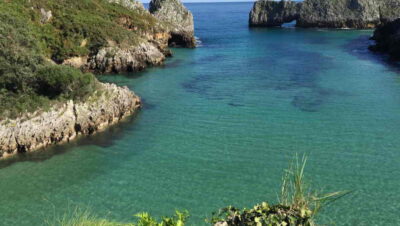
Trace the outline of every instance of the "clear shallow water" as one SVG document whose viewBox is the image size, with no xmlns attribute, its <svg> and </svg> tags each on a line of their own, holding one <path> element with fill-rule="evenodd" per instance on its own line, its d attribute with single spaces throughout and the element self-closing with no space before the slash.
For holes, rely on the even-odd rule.
<svg viewBox="0 0 400 226">
<path fill-rule="evenodd" d="M 188 4 L 196 18 L 197 34 L 202 40 L 202 46 L 196 50 L 174 49 L 175 57 L 169 59 L 164 67 L 150 69 L 140 74 L 103 76 L 101 80 L 129 86 L 144 99 L 144 108 L 137 116 L 103 133 L 65 145 L 2 162 L 0 172 L 0 225 L 42 225 L 44 219 L 51 219 L 77 207 L 90 207 L 94 213 L 112 220 L 129 221 L 135 212 L 148 211 L 158 216 L 172 214 L 175 209 L 187 209 L 192 213 L 191 224 L 202 225 L 211 212 L 227 205 L 249 206 L 264 200 L 276 201 L 282 173 L 295 153 L 308 153 L 309 160 L 306 172 L 313 185 L 326 191 L 353 190 L 354 193 L 327 209 L 320 218 L 321 223 L 334 222 L 339 225 L 400 225 L 398 214 L 400 207 L 399 179 L 400 145 L 400 81 L 397 67 L 388 63 L 381 57 L 367 51 L 369 31 L 358 31 L 299 29 L 247 29 L 247 17 L 252 3 L 227 3 L 223 4 Z"/>
</svg>

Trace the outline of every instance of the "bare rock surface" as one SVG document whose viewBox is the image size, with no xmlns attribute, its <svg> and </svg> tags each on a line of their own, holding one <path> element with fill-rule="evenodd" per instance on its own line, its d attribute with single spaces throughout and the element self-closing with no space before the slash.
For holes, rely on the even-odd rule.
<svg viewBox="0 0 400 226">
<path fill-rule="evenodd" d="M 260 0 L 255 3 L 250 15 L 249 26 L 263 26 L 265 27 L 280 26 L 284 23 L 290 22 L 296 20 L 296 26 L 301 27 L 341 28 L 353 28 L 357 29 L 374 28 L 382 24 L 393 20 L 400 16 L 400 0 L 306 0 L 302 2 L 293 2 L 289 0 L 274 1 L 270 0 Z"/>
<path fill-rule="evenodd" d="M 170 32 L 171 36 L 169 43 L 170 46 L 174 46 L 187 47 L 192 48 L 196 46 L 196 42 L 194 34 L 194 22 L 192 13 L 178 0 L 152 0 L 149 7 L 150 13 L 154 15 L 158 19 L 166 24 L 167 28 Z"/>
<path fill-rule="evenodd" d="M 143 70 L 145 68 L 150 65 L 159 65 L 163 63 L 165 56 L 157 47 L 149 43 L 142 43 L 142 44 L 124 49 L 117 47 L 109 47 L 101 49 L 98 53 L 90 58 L 87 63 L 83 66 L 85 70 L 89 71 L 93 71 L 103 73 L 117 72 L 126 71 L 130 72 Z"/>
<path fill-rule="evenodd" d="M 251 26 L 263 26 L 268 27 L 281 26 L 283 23 L 287 23 L 297 19 L 299 17 L 300 9 L 302 2 L 282 1 L 278 2 L 274 1 L 257 1 L 254 5 L 253 9 L 250 13 L 250 20 L 249 22 Z"/>
<path fill-rule="evenodd" d="M 125 7 L 133 10 L 136 9 L 143 9 L 144 11 L 144 7 L 142 3 L 138 1 L 134 0 L 108 0 L 108 2 L 113 3 L 119 4 Z"/>
<path fill-rule="evenodd" d="M 98 91 L 84 102 L 77 103 L 70 101 L 59 106 L 54 106 L 51 110 L 44 112 L 38 112 L 13 120 L 6 120 L 0 121 L 0 159 L 14 154 L 33 151 L 50 145 L 70 141 L 80 134 L 89 135 L 101 130 L 136 112 L 141 107 L 140 99 L 126 87 L 119 87 L 113 84 L 107 84 L 101 83 Z"/>
<path fill-rule="evenodd" d="M 375 39 L 375 45 L 370 46 L 370 50 L 389 54 L 389 55 L 395 59 L 400 59 L 400 19 L 398 19 L 391 22 L 386 23 L 386 24 L 381 26 L 376 29 L 372 38 L 374 41 Z"/>
</svg>

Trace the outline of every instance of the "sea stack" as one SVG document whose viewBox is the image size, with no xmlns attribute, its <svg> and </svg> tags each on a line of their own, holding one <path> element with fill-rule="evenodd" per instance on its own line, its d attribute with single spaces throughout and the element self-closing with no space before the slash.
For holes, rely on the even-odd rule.
<svg viewBox="0 0 400 226">
<path fill-rule="evenodd" d="M 334 1 L 330 0 L 306 0 L 302 2 L 293 2 L 289 0 L 274 1 L 270 0 L 260 0 L 255 3 L 250 15 L 249 22 L 249 26 L 258 26 L 269 27 L 280 26 L 284 23 L 296 21 L 296 27 L 340 28 L 365 29 L 374 28 L 383 23 L 395 20 L 400 14 L 400 0 L 338 0 Z"/>
<path fill-rule="evenodd" d="M 374 41 L 375 39 L 375 45 L 370 46 L 370 50 L 389 54 L 392 57 L 396 59 L 400 59 L 400 19 L 398 19 L 391 22 L 389 22 L 381 26 L 376 29 L 372 38 Z"/>
<path fill-rule="evenodd" d="M 150 12 L 158 19 L 165 24 L 170 32 L 171 37 L 169 40 L 169 46 L 176 47 L 182 47 L 195 48 L 196 44 L 194 33 L 194 25 L 193 16 L 191 12 L 178 0 L 151 0 L 149 8 Z"/>
<path fill-rule="evenodd" d="M 263 1 L 258 1 L 254 3 L 254 7 L 250 13 L 249 22 L 250 26 L 257 27 L 257 26 L 262 27 L 271 27 L 280 26 L 285 23 L 291 22 L 295 20 L 299 17 L 300 8 L 302 3 L 301 2 L 283 1 L 261 0 Z"/>
</svg>

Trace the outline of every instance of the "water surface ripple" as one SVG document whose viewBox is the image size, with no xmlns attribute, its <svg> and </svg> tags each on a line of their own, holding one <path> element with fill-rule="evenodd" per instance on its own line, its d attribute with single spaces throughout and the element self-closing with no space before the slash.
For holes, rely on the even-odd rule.
<svg viewBox="0 0 400 226">
<path fill-rule="evenodd" d="M 250 206 L 263 200 L 276 201 L 282 172 L 296 152 L 309 154 L 309 163 L 306 172 L 314 186 L 325 191 L 350 190 L 354 193 L 325 210 L 319 219 L 321 223 L 335 223 L 339 225 L 399 225 L 400 193 L 399 165 L 400 161 L 400 84 L 398 67 L 381 56 L 369 53 L 366 49 L 371 31 L 318 30 L 314 29 L 247 29 L 247 17 L 252 3 L 187 4 L 195 15 L 197 34 L 202 40 L 202 47 L 195 49 L 174 49 L 175 57 L 169 59 L 164 67 L 150 69 L 138 74 L 102 76 L 101 80 L 127 86 L 143 97 L 145 108 L 135 117 L 100 134 L 65 145 L 0 162 L 0 225 L 42 225 L 44 219 L 52 219 L 78 206 L 91 208 L 95 214 L 115 221 L 131 221 L 135 212 L 148 211 L 158 216 L 172 214 L 175 209 L 189 209 L 193 225 L 202 225 L 211 212 L 227 205 Z"/>
</svg>

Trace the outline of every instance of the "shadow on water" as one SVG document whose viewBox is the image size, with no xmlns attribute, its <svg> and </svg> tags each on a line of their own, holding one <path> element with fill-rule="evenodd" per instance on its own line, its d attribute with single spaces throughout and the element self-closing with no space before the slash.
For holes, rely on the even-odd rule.
<svg viewBox="0 0 400 226">
<path fill-rule="evenodd" d="M 0 161 L 0 169 L 10 166 L 15 163 L 20 162 L 40 162 L 45 161 L 57 155 L 61 155 L 73 150 L 76 147 L 80 147 L 94 145 L 99 147 L 106 148 L 113 146 L 116 141 L 122 138 L 124 133 L 128 130 L 132 129 L 132 125 L 141 112 L 133 116 L 129 117 L 118 123 L 108 128 L 104 131 L 88 136 L 81 136 L 74 140 L 68 143 L 54 145 L 50 147 L 41 149 L 33 152 L 22 153 Z"/>
<path fill-rule="evenodd" d="M 219 85 L 228 83 L 232 80 L 242 80 L 243 75 L 252 70 L 265 71 L 265 73 L 256 74 L 258 83 L 251 83 L 250 87 L 245 87 L 247 84 L 241 84 L 242 87 L 235 88 L 250 90 L 264 90 L 269 89 L 283 91 L 294 92 L 291 103 L 295 107 L 302 111 L 309 112 L 316 112 L 335 91 L 325 89 L 319 86 L 318 81 L 322 71 L 326 70 L 332 67 L 332 59 L 316 52 L 306 51 L 300 50 L 295 44 L 281 45 L 276 45 L 276 43 L 267 43 L 265 46 L 265 52 L 274 52 L 269 56 L 249 58 L 246 63 L 239 66 L 235 65 L 224 65 L 224 56 L 219 55 L 215 55 L 202 58 L 199 63 L 209 65 L 210 69 L 208 73 L 199 73 L 188 81 L 182 83 L 182 87 L 188 92 L 197 94 L 209 100 L 236 100 L 240 99 L 240 92 L 234 88 L 218 88 Z M 228 101 L 227 105 L 238 107 L 243 105 L 234 101 Z M 226 75 L 214 72 L 212 68 L 217 67 L 221 70 L 226 72 Z"/>
<path fill-rule="evenodd" d="M 374 44 L 374 40 L 370 40 L 370 36 L 366 35 L 362 35 L 348 42 L 341 47 L 348 53 L 360 59 L 370 61 L 376 63 L 385 65 L 388 69 L 388 70 L 396 73 L 400 73 L 400 64 L 398 61 L 391 59 L 388 55 L 371 51 L 367 48 L 371 45 Z"/>
</svg>

